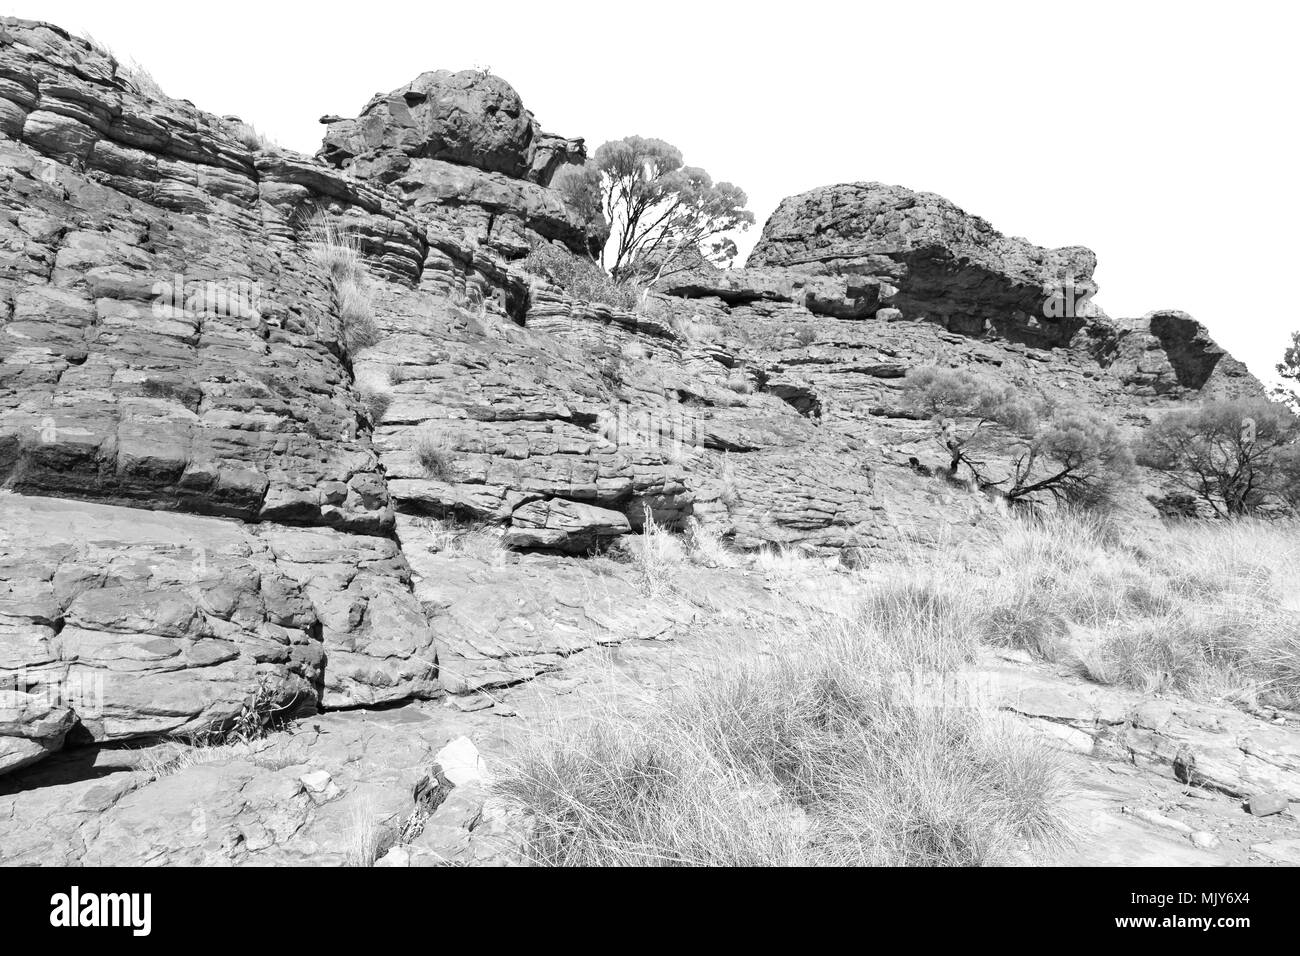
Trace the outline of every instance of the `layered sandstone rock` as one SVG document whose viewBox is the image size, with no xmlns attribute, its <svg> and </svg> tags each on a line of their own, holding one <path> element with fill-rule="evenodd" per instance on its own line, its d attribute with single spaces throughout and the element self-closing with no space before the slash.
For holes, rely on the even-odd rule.
<svg viewBox="0 0 1300 956">
<path fill-rule="evenodd" d="M 91 503 L 0 493 L 0 695 L 0 724 L 22 743 L 0 751 L 0 772 L 21 765 L 61 746 L 74 716 L 82 742 L 196 733 L 228 724 L 252 705 L 285 717 L 327 706 L 352 706 L 431 696 L 437 689 L 434 637 L 409 588 L 410 572 L 394 541 L 386 538 L 130 509 Z"/>
<path fill-rule="evenodd" d="M 6 123 L 0 145 L 0 228 L 5 248 L 0 280 L 0 547 L 5 567 L 0 770 L 36 759 L 67 740 L 107 740 L 218 729 L 253 704 L 292 711 L 400 700 L 438 693 L 432 631 L 412 594 L 393 533 L 394 513 L 341 337 L 338 307 L 306 240 L 308 218 L 321 211 L 335 213 L 361 244 L 376 282 L 415 282 L 428 247 L 421 230 L 387 194 L 298 156 L 250 149 L 229 124 L 181 102 L 146 97 L 110 57 L 50 26 L 6 19 L 0 41 L 0 102 Z"/>
</svg>

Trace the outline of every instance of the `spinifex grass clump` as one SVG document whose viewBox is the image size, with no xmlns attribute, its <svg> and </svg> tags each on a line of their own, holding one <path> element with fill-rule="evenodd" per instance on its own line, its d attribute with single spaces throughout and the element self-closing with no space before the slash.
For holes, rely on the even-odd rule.
<svg viewBox="0 0 1300 956">
<path fill-rule="evenodd" d="M 310 222 L 309 233 L 313 258 L 328 272 L 338 314 L 340 343 L 348 356 L 352 357 L 379 340 L 380 333 L 374 319 L 373 288 L 361 256 L 357 239 L 324 214 L 320 214 Z"/>
<path fill-rule="evenodd" d="M 987 642 L 1024 646 L 1053 660 L 1078 663 L 1092 679 L 1154 692 L 1171 691 L 1201 697 L 1223 697 L 1300 708 L 1300 524 L 1294 521 L 1184 521 L 1129 537 L 1117 526 L 1099 518 L 1065 512 L 1048 518 L 1007 522 L 990 536 L 987 548 L 1001 557 L 970 576 L 971 587 L 982 594 L 979 624 Z"/>
<path fill-rule="evenodd" d="M 640 712 L 595 714 L 536 741 L 500 784 L 502 793 L 534 815 L 530 852 L 546 865 L 976 865 L 1006 862 L 1025 845 L 1043 847 L 1064 839 L 1062 776 L 1052 756 L 970 698 L 928 693 L 927 688 L 960 682 L 960 666 L 972 654 L 972 634 L 934 600 L 885 581 L 850 615 L 811 610 L 770 655 L 741 655 L 712 674 L 700 675 Z M 918 634 L 904 626 L 903 616 L 914 616 Z"/>
</svg>

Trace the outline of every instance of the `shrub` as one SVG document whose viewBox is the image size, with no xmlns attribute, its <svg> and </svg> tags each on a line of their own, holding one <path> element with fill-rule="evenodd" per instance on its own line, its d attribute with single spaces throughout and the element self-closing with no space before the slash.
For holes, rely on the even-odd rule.
<svg viewBox="0 0 1300 956">
<path fill-rule="evenodd" d="M 565 204 L 583 224 L 590 227 L 604 225 L 601 195 L 601 172 L 593 165 L 566 164 L 557 170 L 550 183 L 550 187 L 558 192 Z"/>
<path fill-rule="evenodd" d="M 525 271 L 544 278 L 558 286 L 568 295 L 584 303 L 602 304 L 625 311 L 636 311 L 640 300 L 639 289 L 633 285 L 617 283 L 593 260 L 577 256 L 555 242 L 536 245 L 519 264 Z"/>
<path fill-rule="evenodd" d="M 1164 472 L 1211 507 L 1218 516 L 1237 516 L 1253 513 L 1262 506 L 1282 500 L 1293 502 L 1300 498 L 1300 420 L 1285 407 L 1263 400 L 1239 400 L 1207 403 L 1197 408 L 1165 413 L 1145 432 L 1141 462 Z"/>
<path fill-rule="evenodd" d="M 372 426 L 377 426 L 382 420 L 392 401 L 392 396 L 385 392 L 374 389 L 366 389 L 361 392 L 361 398 L 366 407 L 368 416 Z"/>
<path fill-rule="evenodd" d="M 1013 385 L 970 370 L 924 367 L 908 371 L 904 386 L 905 400 L 913 409 L 932 417 L 936 424 L 938 437 L 949 455 L 949 474 L 956 478 L 964 465 L 980 489 L 997 491 L 1010 501 L 1029 500 L 1046 493 L 1057 499 L 1081 503 L 1101 497 L 1108 485 L 1127 479 L 1132 470 L 1133 455 L 1114 424 L 1093 412 L 1051 408 L 1045 401 L 1034 401 Z M 979 457 L 1000 441 L 1010 445 L 1010 466 L 998 472 Z"/>
<path fill-rule="evenodd" d="M 804 347 L 811 345 L 817 340 L 817 332 L 810 326 L 804 326 L 795 331 L 795 340 L 799 346 Z"/>
<path fill-rule="evenodd" d="M 1284 353 L 1283 361 L 1276 365 L 1276 371 L 1284 378 L 1300 383 L 1300 331 L 1291 333 L 1291 340 Z"/>
</svg>

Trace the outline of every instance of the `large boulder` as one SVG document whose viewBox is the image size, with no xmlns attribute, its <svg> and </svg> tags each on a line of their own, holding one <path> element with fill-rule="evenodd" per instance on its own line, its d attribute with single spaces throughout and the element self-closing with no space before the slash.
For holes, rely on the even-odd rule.
<svg viewBox="0 0 1300 956">
<path fill-rule="evenodd" d="M 985 220 L 968 214 L 939 195 L 878 183 L 855 183 L 820 188 L 784 200 L 770 218 L 746 265 L 781 267 L 803 272 L 876 276 L 899 287 L 892 305 L 908 318 L 937 320 L 956 333 L 981 334 L 995 329 L 1006 337 L 1034 344 L 1066 344 L 1092 314 L 1090 299 L 1097 289 L 1092 279 L 1096 256 L 1084 247 L 1048 249 L 1002 235 Z"/>
<path fill-rule="evenodd" d="M 454 233 L 494 247 L 513 259 L 524 254 L 535 239 L 558 240 L 580 254 L 600 249 L 609 233 L 603 221 L 589 222 L 568 207 L 558 192 L 547 188 L 558 168 L 586 161 L 584 142 L 543 133 L 515 90 L 504 80 L 483 71 L 427 71 L 402 88 L 372 98 L 357 118 L 323 117 L 328 129 L 317 158 L 359 177 L 393 187 Z"/>
<path fill-rule="evenodd" d="M 554 157 L 558 144 L 553 137 L 543 139 L 540 129 L 515 90 L 505 80 L 483 71 L 428 71 L 397 90 L 372 98 L 356 119 L 325 118 L 328 130 L 318 156 L 332 165 L 365 167 L 389 152 L 471 166 L 517 179 L 530 176 L 539 147 L 546 146 L 548 160 Z M 564 155 L 580 159 L 585 155 L 581 140 L 573 140 L 573 153 Z M 544 185 L 550 180 L 537 177 Z"/>
</svg>

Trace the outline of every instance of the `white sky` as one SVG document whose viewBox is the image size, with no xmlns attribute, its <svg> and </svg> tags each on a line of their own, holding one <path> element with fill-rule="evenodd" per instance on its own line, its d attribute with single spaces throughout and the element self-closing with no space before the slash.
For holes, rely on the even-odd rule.
<svg viewBox="0 0 1300 956">
<path fill-rule="evenodd" d="M 754 3 L 658 2 L 280 3 L 231 0 L 199 9 L 174 3 L 26 0 L 5 4 L 12 13 L 92 34 L 125 60 L 138 59 L 167 91 L 216 114 L 238 114 L 284 146 L 312 154 L 320 144 L 322 114 L 355 115 L 373 93 L 395 89 L 427 69 L 488 68 L 513 84 L 547 131 L 586 138 L 589 146 L 630 134 L 661 137 L 682 148 L 687 161 L 745 188 L 759 223 L 740 246 L 746 253 L 779 199 L 820 185 L 871 179 L 939 193 L 1005 232 L 1044 245 L 1086 244 L 1099 254 L 1097 304 L 1117 318 L 1168 307 L 1189 311 L 1259 376 L 1271 379 L 1291 330 L 1300 329 L 1300 310 L 1288 291 L 1297 257 L 1300 216 L 1295 98 L 1300 89 L 1300 5 L 1268 2 L 916 3 Z"/>
</svg>

